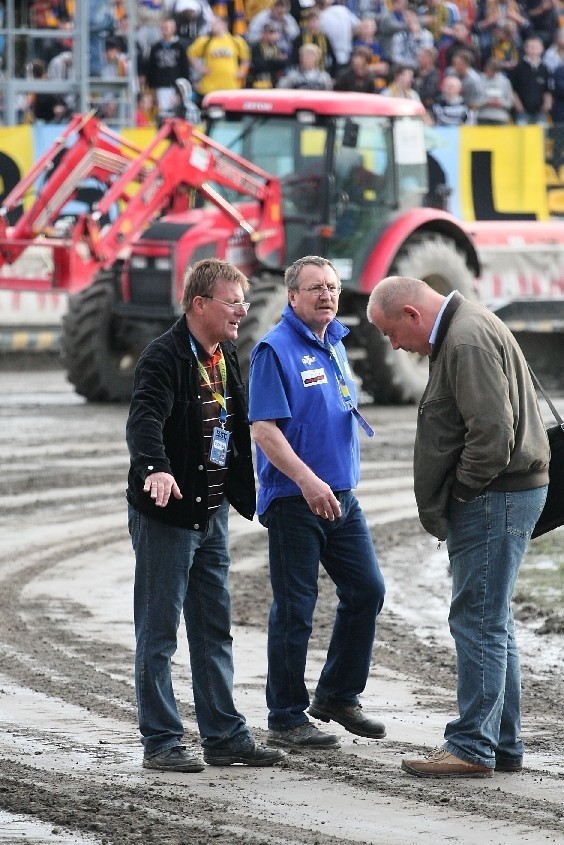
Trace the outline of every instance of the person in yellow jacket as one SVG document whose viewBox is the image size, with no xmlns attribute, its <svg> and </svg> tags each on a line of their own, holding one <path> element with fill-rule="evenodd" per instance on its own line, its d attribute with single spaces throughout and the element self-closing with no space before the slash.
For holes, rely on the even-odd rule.
<svg viewBox="0 0 564 845">
<path fill-rule="evenodd" d="M 197 79 L 195 87 L 200 98 L 211 91 L 230 89 L 235 89 L 243 87 L 249 70 L 250 58 L 250 50 L 248 45 L 242 37 L 233 35 L 228 31 L 226 20 L 216 17 L 213 22 L 209 35 L 204 35 L 197 38 L 188 49 L 188 55 L 193 73 Z"/>
</svg>

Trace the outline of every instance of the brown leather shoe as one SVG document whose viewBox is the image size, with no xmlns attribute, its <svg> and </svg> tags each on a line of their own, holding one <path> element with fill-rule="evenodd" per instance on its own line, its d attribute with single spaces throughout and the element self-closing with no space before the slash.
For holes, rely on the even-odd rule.
<svg viewBox="0 0 564 845">
<path fill-rule="evenodd" d="M 421 777 L 491 777 L 494 769 L 482 765 L 469 763 L 455 756 L 445 749 L 440 748 L 432 752 L 426 758 L 407 760 L 403 760 L 400 768 L 410 774 Z"/>
</svg>

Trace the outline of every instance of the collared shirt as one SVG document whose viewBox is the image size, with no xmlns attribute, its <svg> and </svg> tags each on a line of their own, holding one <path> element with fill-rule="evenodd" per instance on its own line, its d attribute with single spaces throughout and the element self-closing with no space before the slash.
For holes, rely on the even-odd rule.
<svg viewBox="0 0 564 845">
<path fill-rule="evenodd" d="M 454 290 L 446 297 L 434 323 L 432 331 L 429 340 L 429 344 L 433 345 L 436 339 L 436 337 L 443 313 L 450 300 L 456 292 L 458 291 Z"/>
</svg>

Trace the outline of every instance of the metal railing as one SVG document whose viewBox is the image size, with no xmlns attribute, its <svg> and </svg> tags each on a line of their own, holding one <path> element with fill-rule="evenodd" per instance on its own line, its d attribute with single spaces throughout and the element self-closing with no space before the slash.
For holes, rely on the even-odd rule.
<svg viewBox="0 0 564 845">
<path fill-rule="evenodd" d="M 22 104 L 28 94 L 46 93 L 60 96 L 74 101 L 75 111 L 84 113 L 97 108 L 109 99 L 115 100 L 115 113 L 109 121 L 116 129 L 134 125 L 138 87 L 136 53 L 137 0 L 125 0 L 129 23 L 127 41 L 127 76 L 111 78 L 91 77 L 89 73 L 89 6 L 97 0 L 81 0 L 75 4 L 75 17 L 71 29 L 36 29 L 27 25 L 27 10 L 19 0 L 5 0 L 4 20 L 0 26 L 0 36 L 4 41 L 0 79 L 0 119 L 2 124 L 9 126 L 17 125 L 22 120 Z M 72 62 L 68 79 L 31 79 L 26 74 L 26 69 L 36 52 L 34 48 L 37 42 L 45 39 L 54 40 L 72 40 Z"/>
</svg>

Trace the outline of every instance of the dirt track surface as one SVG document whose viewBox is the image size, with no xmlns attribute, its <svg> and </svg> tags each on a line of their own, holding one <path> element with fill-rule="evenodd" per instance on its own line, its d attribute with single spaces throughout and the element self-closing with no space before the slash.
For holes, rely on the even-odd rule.
<svg viewBox="0 0 564 845">
<path fill-rule="evenodd" d="M 22 842 L 13 814 L 24 814 L 45 824 L 25 827 L 25 842 L 181 845 L 301 845 L 475 843 L 564 843 L 563 625 L 561 613 L 538 605 L 521 592 L 516 608 L 523 659 L 523 733 L 527 749 L 526 772 L 483 780 L 431 780 L 411 778 L 400 771 L 401 757 L 415 755 L 440 743 L 445 722 L 456 713 L 454 653 L 447 626 L 449 587 L 445 550 L 423 532 L 416 519 L 411 484 L 411 457 L 415 409 L 366 408 L 366 414 L 378 433 L 372 443 L 363 438 L 363 481 L 358 493 L 370 523 L 388 590 L 363 707 L 387 722 L 388 736 L 380 742 L 356 738 L 332 723 L 342 742 L 339 751 L 292 754 L 276 769 L 208 768 L 201 774 L 162 774 L 142 770 L 134 701 L 132 605 L 133 559 L 126 527 L 124 489 L 128 461 L 124 441 L 125 407 L 83 405 L 58 370 L 1 372 L 3 400 L 0 411 L 3 434 L 0 569 L 0 842 Z M 234 515 L 231 520 L 233 563 L 232 581 L 237 703 L 259 739 L 266 739 L 265 681 L 265 626 L 269 603 L 265 530 Z M 336 602 L 329 580 L 323 576 L 307 674 L 313 690 L 327 644 Z M 187 729 L 186 743 L 197 744 L 187 650 L 182 636 L 174 667 L 175 688 Z M 526 567 L 548 567 L 564 555 L 564 537 L 560 531 L 532 546 Z"/>
</svg>

